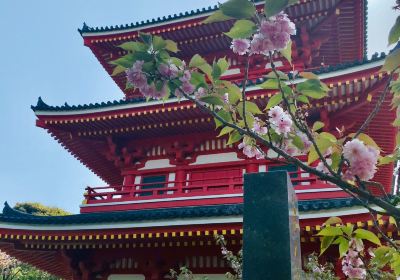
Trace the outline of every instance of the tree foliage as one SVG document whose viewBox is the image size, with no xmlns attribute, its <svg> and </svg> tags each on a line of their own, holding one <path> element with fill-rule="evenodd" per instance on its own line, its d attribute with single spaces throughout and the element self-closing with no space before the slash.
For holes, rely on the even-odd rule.
<svg viewBox="0 0 400 280">
<path fill-rule="evenodd" d="M 40 203 L 34 202 L 21 202 L 23 203 L 18 203 L 17 202 L 13 209 L 29 214 L 43 216 L 62 216 L 69 215 L 72 214 L 60 208 L 56 207 L 52 207 L 46 206 Z"/>
</svg>

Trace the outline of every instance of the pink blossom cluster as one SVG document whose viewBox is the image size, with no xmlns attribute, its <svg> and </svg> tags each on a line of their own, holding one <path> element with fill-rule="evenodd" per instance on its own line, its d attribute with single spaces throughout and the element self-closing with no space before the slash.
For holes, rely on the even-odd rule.
<svg viewBox="0 0 400 280">
<path fill-rule="evenodd" d="M 8 255 L 2 251 L 0 251 L 0 277 L 2 276 L 1 272 L 5 272 L 17 264 L 17 260 Z"/>
<path fill-rule="evenodd" d="M 317 165 L 316 167 L 316 171 L 317 170 L 324 173 L 328 174 L 329 172 L 328 168 L 325 165 L 321 160 Z M 332 165 L 332 159 L 330 158 L 326 158 L 325 160 L 326 162 L 329 166 Z"/>
<path fill-rule="evenodd" d="M 296 29 L 294 23 L 290 21 L 287 15 L 283 13 L 281 13 L 275 16 L 262 21 L 259 27 L 258 33 L 254 34 L 254 35 L 251 41 L 247 39 L 234 39 L 232 42 L 231 48 L 233 52 L 238 54 L 243 55 L 249 52 L 251 54 L 260 54 L 267 55 L 271 52 L 277 50 L 281 50 L 285 48 L 290 40 L 290 35 L 296 35 Z"/>
<path fill-rule="evenodd" d="M 177 77 L 179 72 L 179 71 L 178 67 L 174 64 L 173 63 L 169 63 L 167 64 L 163 63 L 158 66 L 158 70 L 161 75 L 166 78 L 172 79 Z"/>
<path fill-rule="evenodd" d="M 289 114 L 283 110 L 280 106 L 276 106 L 272 108 L 271 108 L 268 113 L 269 119 L 271 126 L 275 131 L 278 135 L 283 135 L 285 138 L 290 131 L 292 127 L 293 122 Z"/>
<path fill-rule="evenodd" d="M 178 97 L 183 97 L 183 96 L 182 92 L 186 94 L 191 94 L 194 92 L 195 88 L 190 82 L 191 78 L 191 72 L 188 70 L 184 70 L 183 73 L 182 77 L 179 78 L 179 79 L 182 83 L 181 87 L 180 88 L 175 90 L 175 96 Z"/>
<path fill-rule="evenodd" d="M 367 181 L 373 178 L 376 171 L 376 167 L 378 160 L 379 150 L 374 147 L 365 145 L 364 142 L 358 139 L 353 139 L 345 144 L 343 148 L 343 154 L 344 158 L 348 160 L 349 164 L 348 168 L 344 175 L 346 179 L 350 180 L 354 180 L 356 175 L 360 180 Z"/>
<path fill-rule="evenodd" d="M 267 134 L 268 132 L 268 128 L 264 126 L 263 127 L 263 123 L 258 117 L 254 117 L 254 121 L 252 131 L 258 134 L 263 135 Z"/>
<path fill-rule="evenodd" d="M 245 137 L 243 140 L 238 146 L 239 149 L 243 149 L 243 153 L 248 157 L 251 158 L 255 157 L 256 159 L 260 159 L 264 158 L 264 157 L 262 153 L 256 146 L 251 143 L 247 143 L 249 142 Z"/>
<path fill-rule="evenodd" d="M 360 252 L 363 251 L 364 247 L 362 242 L 361 240 L 352 238 L 349 242 L 349 249 L 347 253 L 343 258 L 342 263 L 342 270 L 344 274 L 348 277 L 352 279 L 366 279 L 366 270 L 364 267 L 363 262 L 359 256 Z"/>
<path fill-rule="evenodd" d="M 132 67 L 126 70 L 127 81 L 131 84 L 141 92 L 141 94 L 147 98 L 161 99 L 166 97 L 168 94 L 168 88 L 166 84 L 162 85 L 161 89 L 157 89 L 154 83 L 148 84 L 147 82 L 147 78 L 145 74 L 142 70 L 143 65 L 145 61 L 139 60 L 134 63 Z"/>
</svg>

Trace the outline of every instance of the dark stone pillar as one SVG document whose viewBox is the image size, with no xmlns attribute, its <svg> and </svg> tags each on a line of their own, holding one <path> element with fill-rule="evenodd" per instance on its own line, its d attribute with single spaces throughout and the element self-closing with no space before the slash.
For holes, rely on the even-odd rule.
<svg viewBox="0 0 400 280">
<path fill-rule="evenodd" d="M 300 237 L 300 230 L 298 217 L 297 200 L 289 177 L 286 171 L 275 171 L 275 172 L 244 174 L 244 234 L 243 251 L 244 255 L 243 264 L 243 280 L 266 279 L 295 280 L 301 280 L 300 276 L 301 266 Z"/>
</svg>

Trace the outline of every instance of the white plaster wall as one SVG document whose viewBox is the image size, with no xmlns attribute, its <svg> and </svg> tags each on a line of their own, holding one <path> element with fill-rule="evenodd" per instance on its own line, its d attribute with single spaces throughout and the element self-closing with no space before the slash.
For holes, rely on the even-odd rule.
<svg viewBox="0 0 400 280">
<path fill-rule="evenodd" d="M 127 274 L 121 275 L 113 274 L 108 277 L 108 280 L 145 280 L 145 279 L 144 275 L 138 274 Z"/>
<path fill-rule="evenodd" d="M 163 168 L 172 167 L 174 166 L 169 163 L 169 159 L 159 159 L 155 160 L 150 160 L 146 162 L 144 167 L 139 170 L 142 170 L 154 169 Z"/>
<path fill-rule="evenodd" d="M 243 160 L 238 158 L 236 152 L 232 152 L 228 153 L 219 153 L 215 154 L 199 155 L 194 163 L 191 164 L 193 165 L 199 164 L 216 163 L 227 162 L 234 161 Z"/>
</svg>

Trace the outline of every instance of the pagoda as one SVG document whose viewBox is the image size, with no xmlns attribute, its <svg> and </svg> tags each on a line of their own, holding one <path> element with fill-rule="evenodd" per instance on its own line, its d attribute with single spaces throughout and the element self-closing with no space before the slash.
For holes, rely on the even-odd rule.
<svg viewBox="0 0 400 280">
<path fill-rule="evenodd" d="M 113 75 L 114 66 L 109 63 L 126 53 L 117 46 L 138 39 L 139 30 L 176 41 L 179 48 L 178 57 L 187 60 L 197 53 L 211 61 L 215 58 L 226 57 L 232 65 L 223 78 L 239 84 L 243 76 L 244 60 L 230 51 L 230 39 L 223 34 L 233 25 L 231 21 L 206 24 L 201 22 L 218 7 L 210 7 L 155 19 L 113 27 L 92 28 L 84 24 L 80 32 L 85 46 L 89 48 L 109 75 L 120 88 L 125 96 L 119 101 L 80 105 L 49 106 L 40 98 L 32 108 L 36 116 L 36 125 L 45 130 L 72 155 L 105 182 L 105 186 L 86 187 L 79 215 L 44 217 L 17 212 L 6 203 L 0 218 L 0 249 L 22 261 L 65 279 L 71 280 L 162 279 L 172 267 L 188 266 L 196 275 L 208 275 L 209 279 L 222 279 L 229 268 L 221 257 L 220 249 L 213 238 L 215 234 L 224 235 L 229 248 L 235 251 L 241 249 L 243 212 L 243 173 L 285 170 L 289 172 L 299 202 L 302 256 L 319 251 L 320 241 L 315 235 L 329 216 L 340 216 L 345 223 L 372 230 L 373 222 L 367 210 L 336 186 L 325 182 L 290 165 L 280 165 L 274 162 L 246 158 L 236 145 L 227 145 L 227 138 L 218 138 L 213 119 L 189 100 L 172 98 L 165 101 L 146 101 L 134 90 L 126 87 L 125 73 Z M 311 71 L 330 87 L 329 96 L 312 102 L 308 108 L 310 121 L 322 120 L 325 124 L 324 130 L 333 132 L 338 128 L 351 132 L 357 130 L 374 106 L 388 79 L 388 73 L 379 72 L 385 55 L 375 55 L 370 59 L 366 58 L 367 0 L 300 0 L 285 10 L 298 29 L 292 45 L 293 65 L 297 71 Z M 388 98 L 366 131 L 384 151 L 392 151 L 395 146 L 395 129 L 389 125 L 395 118 Z M 275 92 L 258 87 L 272 68 L 266 60 L 254 58 L 249 74 L 248 99 L 263 107 Z M 374 180 L 382 183 L 387 193 L 392 193 L 393 164 L 379 168 Z M 379 223 L 388 236 L 397 237 L 398 232 L 388 220 L 380 219 Z M 282 57 L 276 56 L 275 60 L 279 70 L 289 71 L 292 67 Z M 330 250 L 322 257 L 329 261 L 337 259 L 336 250 Z M 336 263 L 338 272 L 341 264 Z M 375 194 L 382 194 L 377 188 Z"/>
</svg>

